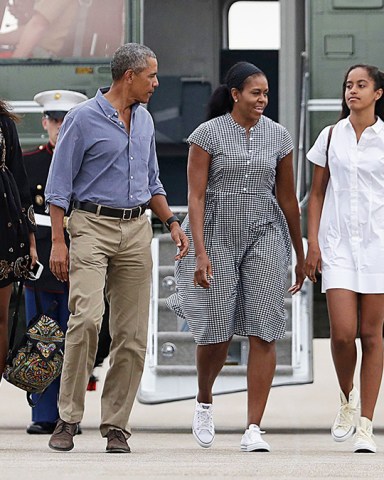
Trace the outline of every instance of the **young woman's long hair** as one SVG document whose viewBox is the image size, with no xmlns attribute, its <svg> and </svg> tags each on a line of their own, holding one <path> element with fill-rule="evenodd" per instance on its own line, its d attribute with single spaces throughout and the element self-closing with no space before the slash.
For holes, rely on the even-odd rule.
<svg viewBox="0 0 384 480">
<path fill-rule="evenodd" d="M 384 90 L 384 73 L 375 66 L 364 64 L 358 64 L 350 67 L 346 73 L 344 78 L 343 85 L 342 106 L 342 110 L 340 116 L 340 120 L 346 118 L 350 115 L 350 110 L 346 102 L 345 97 L 346 85 L 349 73 L 357 68 L 361 68 L 367 71 L 369 77 L 373 80 L 375 90 L 382 89 Z M 384 121 L 384 94 L 376 101 L 375 108 L 375 115 L 379 117 Z"/>
<path fill-rule="evenodd" d="M 0 99 L 0 114 L 1 114 L 5 115 L 11 119 L 16 122 L 19 121 L 19 116 L 14 113 L 11 111 L 11 107 L 5 101 Z"/>
</svg>

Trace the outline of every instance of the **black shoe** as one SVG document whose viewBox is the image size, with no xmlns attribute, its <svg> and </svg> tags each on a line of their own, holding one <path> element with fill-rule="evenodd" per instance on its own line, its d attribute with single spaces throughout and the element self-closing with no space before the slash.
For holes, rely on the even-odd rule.
<svg viewBox="0 0 384 480">
<path fill-rule="evenodd" d="M 52 434 L 55 428 L 56 424 L 54 421 L 54 423 L 48 422 L 33 422 L 27 427 L 26 432 L 29 434 Z"/>
</svg>

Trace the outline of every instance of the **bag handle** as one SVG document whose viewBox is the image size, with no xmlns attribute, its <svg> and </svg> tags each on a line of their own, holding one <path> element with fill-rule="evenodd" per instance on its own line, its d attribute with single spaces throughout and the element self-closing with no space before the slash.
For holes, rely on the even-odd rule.
<svg viewBox="0 0 384 480">
<path fill-rule="evenodd" d="M 329 152 L 330 144 L 332 136 L 332 133 L 335 125 L 331 125 L 330 128 L 328 135 L 326 150 L 326 165 L 329 169 L 328 163 L 329 165 Z"/>
<path fill-rule="evenodd" d="M 14 346 L 15 339 L 17 328 L 17 327 L 19 320 L 19 312 L 22 296 L 24 282 L 22 279 L 19 283 L 17 295 L 15 309 L 12 318 L 12 325 L 9 342 L 9 350 L 12 350 Z"/>
<path fill-rule="evenodd" d="M 20 280 L 16 300 L 15 309 L 12 316 L 12 326 L 9 339 L 9 345 L 8 350 L 12 350 L 14 346 L 17 329 L 19 321 L 19 314 L 24 284 L 24 280 Z M 37 315 L 39 316 L 43 314 L 42 304 L 39 293 L 37 287 L 33 284 L 34 293 L 36 305 Z M 54 311 L 58 304 L 57 301 L 53 301 L 48 310 L 45 314 L 49 314 Z M 67 284 L 65 284 L 65 288 L 68 289 Z"/>
</svg>

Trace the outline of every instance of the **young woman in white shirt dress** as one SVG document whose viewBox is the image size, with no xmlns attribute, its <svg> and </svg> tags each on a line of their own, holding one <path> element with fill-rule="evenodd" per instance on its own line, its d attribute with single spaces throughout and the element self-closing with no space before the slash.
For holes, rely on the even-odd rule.
<svg viewBox="0 0 384 480">
<path fill-rule="evenodd" d="M 306 273 L 312 281 L 316 281 L 316 270 L 322 273 L 322 291 L 326 293 L 330 323 L 332 355 L 340 387 L 341 404 L 331 430 L 334 441 L 343 442 L 355 434 L 353 451 L 376 453 L 376 447 L 372 433 L 372 420 L 382 377 L 383 365 L 384 277 L 384 204 L 383 200 L 384 184 L 384 74 L 375 67 L 366 65 L 354 65 L 348 71 L 344 79 L 341 117 L 330 134 L 330 127 L 325 127 L 306 156 L 315 165 L 308 209 L 308 253 L 306 261 Z M 355 338 L 358 333 L 360 337 L 362 353 L 360 379 L 360 394 L 354 383 L 357 354 Z M 356 429 L 355 419 L 361 396 L 361 415 Z"/>
</svg>

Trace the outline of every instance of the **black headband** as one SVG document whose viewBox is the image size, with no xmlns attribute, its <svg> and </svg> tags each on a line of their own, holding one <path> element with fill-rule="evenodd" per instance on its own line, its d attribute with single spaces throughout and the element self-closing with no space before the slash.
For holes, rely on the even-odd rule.
<svg viewBox="0 0 384 480">
<path fill-rule="evenodd" d="M 229 89 L 234 88 L 239 89 L 242 85 L 245 79 L 252 75 L 259 74 L 264 74 L 259 68 L 252 64 L 247 62 L 239 62 L 232 67 L 228 72 L 226 79 L 226 84 Z"/>
</svg>

